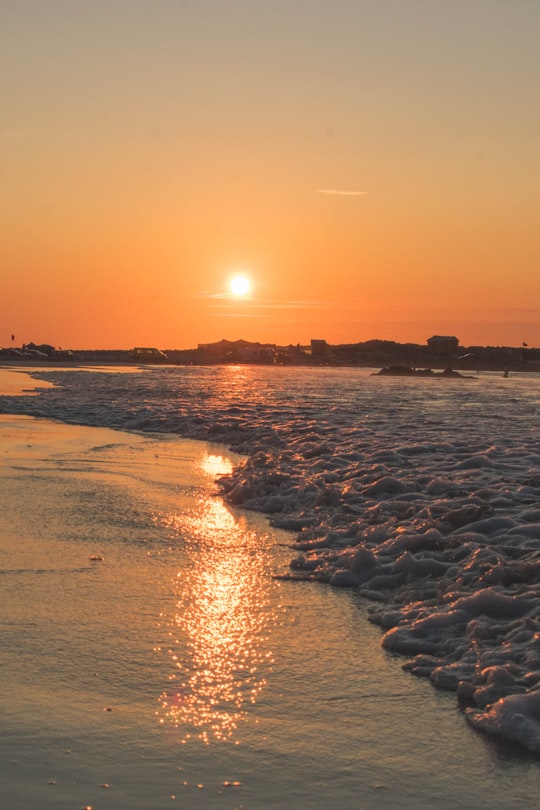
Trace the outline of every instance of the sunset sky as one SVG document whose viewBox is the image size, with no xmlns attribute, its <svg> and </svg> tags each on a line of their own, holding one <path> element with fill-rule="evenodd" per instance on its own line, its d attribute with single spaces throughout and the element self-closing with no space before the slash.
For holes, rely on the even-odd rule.
<svg viewBox="0 0 540 810">
<path fill-rule="evenodd" d="M 540 345 L 540 0 L 137 0 L 0 0 L 0 346 L 42 341 L 66 348 L 187 348 L 223 338 L 289 344 L 324 338 L 332 344 L 377 338 L 422 343 L 433 334 L 455 334 L 463 345 Z M 232 294 L 228 279 L 241 272 L 252 281 L 248 294 Z"/>
</svg>

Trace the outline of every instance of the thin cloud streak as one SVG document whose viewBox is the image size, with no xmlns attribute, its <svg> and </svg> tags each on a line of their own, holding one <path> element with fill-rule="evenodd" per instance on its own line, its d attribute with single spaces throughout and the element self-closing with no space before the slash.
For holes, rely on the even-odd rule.
<svg viewBox="0 0 540 810">
<path fill-rule="evenodd" d="M 309 310 L 330 313 L 337 309 L 339 313 L 350 312 L 362 312 L 364 316 L 368 315 L 380 317 L 381 313 L 398 315 L 402 310 L 402 303 L 391 299 L 379 299 L 375 301 L 369 301 L 362 298 L 349 298 L 346 302 L 333 299 L 290 299 L 286 300 L 264 299 L 253 296 L 249 299 L 233 297 L 228 294 L 207 294 L 194 297 L 206 300 L 208 308 L 215 310 L 225 310 L 229 312 L 234 309 L 233 315 L 246 309 L 252 312 L 256 311 L 281 310 Z M 433 312 L 435 305 L 427 304 L 419 304 L 417 310 L 425 309 L 428 315 Z M 441 313 L 444 313 L 444 307 L 440 307 Z"/>
<path fill-rule="evenodd" d="M 271 309 L 324 309 L 329 306 L 328 302 L 304 300 L 286 301 L 262 300 L 257 300 L 251 299 L 248 307 L 252 310 L 256 309 L 260 310 Z M 214 297 L 209 306 L 213 308 L 230 309 L 230 304 L 234 304 L 238 307 L 249 303 L 244 299 L 243 301 L 222 299 L 218 300 Z"/>
<path fill-rule="evenodd" d="M 329 195 L 352 196 L 362 196 L 368 194 L 368 191 L 355 190 L 333 189 L 318 189 L 317 193 Z"/>
<path fill-rule="evenodd" d="M 203 298 L 216 300 L 221 301 L 248 301 L 252 300 L 252 296 L 247 294 L 241 295 L 240 296 L 231 292 L 212 293 L 208 292 L 193 296 L 196 298 Z"/>
</svg>

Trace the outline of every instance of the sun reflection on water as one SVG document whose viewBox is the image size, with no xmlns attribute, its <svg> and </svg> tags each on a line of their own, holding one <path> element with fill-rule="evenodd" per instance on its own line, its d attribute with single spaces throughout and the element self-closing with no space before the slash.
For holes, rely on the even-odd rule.
<svg viewBox="0 0 540 810">
<path fill-rule="evenodd" d="M 233 469 L 233 465 L 229 458 L 220 455 L 205 453 L 202 457 L 200 463 L 201 469 L 210 476 L 215 477 L 222 475 L 226 475 L 231 473 Z"/>
<path fill-rule="evenodd" d="M 167 689 L 160 695 L 160 723 L 171 723 L 181 731 L 184 742 L 193 737 L 208 743 L 212 740 L 235 740 L 236 729 L 246 718 L 249 705 L 255 702 L 264 687 L 273 659 L 267 644 L 267 627 L 278 618 L 270 615 L 268 593 L 272 583 L 268 575 L 268 551 L 260 535 L 248 529 L 244 520 L 236 518 L 218 497 L 202 494 L 191 513 L 169 514 L 166 523 L 182 537 L 186 556 L 176 577 L 177 604 L 173 617 L 163 617 L 169 634 L 168 653 L 172 668 Z M 210 475 L 227 471 L 221 457 L 209 455 L 201 466 Z"/>
</svg>

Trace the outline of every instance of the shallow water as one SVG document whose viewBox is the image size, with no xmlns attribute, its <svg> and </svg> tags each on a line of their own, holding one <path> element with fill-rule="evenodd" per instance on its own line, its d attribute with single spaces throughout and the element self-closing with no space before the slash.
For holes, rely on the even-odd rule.
<svg viewBox="0 0 540 810">
<path fill-rule="evenodd" d="M 0 575 L 3 599 L 0 759 L 3 807 L 9 810 L 82 807 L 151 810 L 163 807 L 237 808 L 341 807 L 529 808 L 535 806 L 540 780 L 539 760 L 474 733 L 464 722 L 453 697 L 400 672 L 401 659 L 381 650 L 379 629 L 368 622 L 366 604 L 355 591 L 340 591 L 318 583 L 295 583 L 271 578 L 288 567 L 292 534 L 270 529 L 264 517 L 230 508 L 216 494 L 214 476 L 238 461 L 219 445 L 99 429 L 82 429 L 47 421 L 8 417 L 0 420 L 2 569 Z"/>
</svg>

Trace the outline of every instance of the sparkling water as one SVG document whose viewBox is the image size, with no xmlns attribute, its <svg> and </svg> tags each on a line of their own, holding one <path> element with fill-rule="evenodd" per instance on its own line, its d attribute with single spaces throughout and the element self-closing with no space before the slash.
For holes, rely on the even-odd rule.
<svg viewBox="0 0 540 810">
<path fill-rule="evenodd" d="M 517 497 L 519 487 L 532 487 L 538 455 L 538 377 L 501 379 L 489 374 L 471 382 L 383 380 L 355 370 L 236 368 L 40 372 L 39 377 L 55 384 L 38 395 L 2 398 L 3 416 L 0 427 L 3 452 L 1 508 L 3 618 L 1 704 L 2 808 L 105 808 L 275 808 L 467 807 L 534 807 L 540 783 L 537 755 L 499 737 L 480 735 L 467 724 L 453 692 L 440 691 L 401 670 L 404 658 L 381 647 L 381 628 L 367 619 L 374 604 L 359 588 L 337 589 L 323 581 L 344 568 L 327 557 L 358 547 L 345 530 L 360 518 L 340 483 L 357 464 L 390 466 L 376 480 L 393 477 L 406 487 L 407 475 L 428 478 L 417 512 L 442 498 L 424 494 L 430 481 L 450 476 L 449 466 L 484 454 L 493 464 L 459 473 L 478 492 L 477 474 L 490 477 L 483 485 L 508 490 L 506 513 L 521 527 L 518 516 L 535 508 Z M 302 521 L 321 544 L 308 540 L 301 559 L 313 558 L 313 567 L 290 569 L 299 533 L 268 525 L 268 510 L 275 525 Z M 233 487 L 242 480 L 249 511 L 224 500 L 214 478 L 223 474 Z M 321 511 L 309 494 L 309 483 L 325 493 L 320 476 L 340 491 L 337 502 Z M 402 469 L 387 454 L 427 446 L 407 459 L 423 459 Z M 260 461 L 234 478 L 245 458 L 226 449 L 225 445 Z M 377 503 L 390 503 L 395 517 L 397 499 L 379 493 Z M 279 486 L 275 473 L 290 476 L 286 486 Z M 407 534 L 388 527 L 390 541 Z M 401 515 L 402 527 L 419 517 Z M 534 605 L 525 620 L 535 622 Z"/>
</svg>

